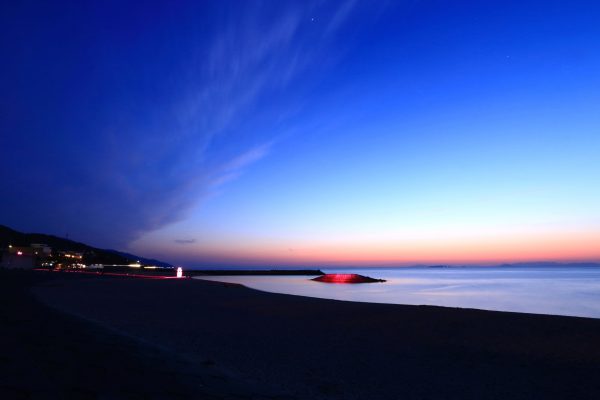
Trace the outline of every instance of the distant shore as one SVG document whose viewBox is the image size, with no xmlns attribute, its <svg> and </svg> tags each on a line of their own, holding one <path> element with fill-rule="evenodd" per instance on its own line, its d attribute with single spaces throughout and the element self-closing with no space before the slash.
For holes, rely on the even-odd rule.
<svg viewBox="0 0 600 400">
<path fill-rule="evenodd" d="M 345 302 L 259 292 L 242 286 L 195 280 L 161 280 L 90 277 L 82 280 L 70 279 L 37 285 L 33 291 L 35 296 L 51 306 L 163 348 L 175 357 L 185 357 L 193 366 L 189 372 L 199 371 L 207 365 L 224 373 L 231 381 L 291 399 L 600 399 L 600 320 L 424 306 L 409 306 Z M 191 375 L 185 381 L 200 379 Z"/>
</svg>

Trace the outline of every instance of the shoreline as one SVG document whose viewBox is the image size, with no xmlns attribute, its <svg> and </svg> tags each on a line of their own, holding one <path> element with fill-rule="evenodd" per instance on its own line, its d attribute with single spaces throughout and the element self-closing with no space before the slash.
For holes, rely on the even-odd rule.
<svg viewBox="0 0 600 400">
<path fill-rule="evenodd" d="M 268 288 L 263 288 L 249 285 L 242 282 L 232 282 L 225 280 L 217 280 L 210 276 L 191 276 L 190 279 L 202 280 L 208 282 L 216 282 L 224 284 L 239 285 L 258 292 L 310 298 L 325 300 L 359 303 L 372 304 L 380 304 L 406 306 L 421 307 L 438 307 L 451 309 L 470 310 L 531 315 L 589 319 L 600 320 L 600 316 L 578 315 L 571 313 L 556 314 L 530 311 L 520 311 L 505 309 L 482 308 L 467 306 L 460 306 L 433 304 L 418 303 L 377 301 L 372 299 L 367 300 L 359 298 L 352 299 L 331 297 L 327 297 L 305 293 L 299 293 L 291 291 L 275 291 Z M 224 278 L 237 278 L 237 276 L 233 276 L 223 275 Z M 369 285 L 371 284 L 375 285 L 381 282 L 370 282 L 365 284 Z"/>
<path fill-rule="evenodd" d="M 238 286 L 261 293 L 272 294 L 330 301 L 353 303 L 357 303 L 373 305 L 392 305 L 412 307 L 429 307 L 456 310 L 487 312 L 498 313 L 521 315 L 554 317 L 584 319 L 600 321 L 600 318 L 574 315 L 560 314 L 550 314 L 527 312 L 483 309 L 485 308 L 467 307 L 459 307 L 445 306 L 426 304 L 414 304 L 398 303 L 378 302 L 358 300 L 350 300 L 311 296 L 299 294 L 269 291 L 265 289 L 260 289 L 245 285 L 241 283 L 202 279 L 202 275 L 195 277 L 189 277 L 192 279 L 216 283 L 224 285 Z"/>
<path fill-rule="evenodd" d="M 86 315 L 99 323 L 152 343 L 160 344 L 173 353 L 185 355 L 196 361 L 212 360 L 216 366 L 232 371 L 242 382 L 250 382 L 267 391 L 297 398 L 334 399 L 393 399 L 402 393 L 404 398 L 434 398 L 465 399 L 499 398 L 508 399 L 533 398 L 598 398 L 600 387 L 595 378 L 600 371 L 600 319 L 447 308 L 432 306 L 409 306 L 329 300 L 264 292 L 242 286 L 191 279 L 169 281 L 106 278 L 62 281 L 59 286 L 36 286 L 35 296 L 65 312 Z"/>
</svg>

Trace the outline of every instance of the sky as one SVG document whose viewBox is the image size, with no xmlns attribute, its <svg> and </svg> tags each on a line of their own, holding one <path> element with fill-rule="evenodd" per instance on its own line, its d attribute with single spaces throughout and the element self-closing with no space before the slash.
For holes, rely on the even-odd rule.
<svg viewBox="0 0 600 400">
<path fill-rule="evenodd" d="M 0 4 L 0 177 L 2 184 L 0 223 L 22 231 L 51 233 L 104 248 L 115 248 L 189 267 L 232 266 L 393 266 L 423 264 L 487 264 L 528 261 L 600 261 L 600 18 L 600 5 L 590 1 L 357 1 L 196 1 L 134 2 L 121 0 L 101 2 L 21 1 Z"/>
</svg>

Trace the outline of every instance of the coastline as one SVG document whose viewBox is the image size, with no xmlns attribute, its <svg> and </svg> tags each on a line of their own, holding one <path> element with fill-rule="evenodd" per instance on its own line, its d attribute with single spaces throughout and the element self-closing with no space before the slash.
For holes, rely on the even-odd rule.
<svg viewBox="0 0 600 400">
<path fill-rule="evenodd" d="M 243 284 L 251 288 L 269 292 L 338 300 L 407 305 L 423 305 L 549 315 L 559 315 L 600 319 L 600 268 L 563 268 L 551 271 L 535 268 L 528 269 L 484 268 L 447 268 L 442 271 L 423 268 L 417 269 L 400 268 L 396 269 L 358 270 L 342 270 L 342 274 L 356 273 L 386 280 L 383 285 L 334 285 L 309 283 L 309 279 L 302 277 L 238 277 L 234 276 L 198 277 L 202 279 Z"/>
<path fill-rule="evenodd" d="M 105 278 L 61 281 L 35 287 L 36 298 L 67 313 L 83 316 L 99 324 L 164 348 L 199 365 L 204 360 L 233 373 L 240 381 L 253 384 L 269 393 L 280 393 L 291 398 L 340 399 L 444 398 L 451 399 L 501 399 L 562 398 L 591 399 L 600 397 L 600 385 L 596 381 L 600 368 L 600 320 L 574 317 L 551 316 L 425 306 L 412 306 L 336 301 L 262 292 L 241 286 L 192 279 L 164 281 L 120 278 Z"/>
</svg>

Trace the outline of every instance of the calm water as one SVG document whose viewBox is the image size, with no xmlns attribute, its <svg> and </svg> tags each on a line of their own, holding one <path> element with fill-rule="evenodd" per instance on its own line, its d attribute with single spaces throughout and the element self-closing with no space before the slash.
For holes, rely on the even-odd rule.
<svg viewBox="0 0 600 400">
<path fill-rule="evenodd" d="M 330 284 L 311 281 L 308 277 L 279 277 L 267 276 L 245 277 L 222 276 L 206 277 L 202 279 L 239 283 L 252 288 L 269 292 L 291 294 L 321 298 L 367 302 L 420 305 L 431 305 L 467 308 L 600 318 L 600 268 L 590 267 L 562 267 L 532 268 L 489 267 L 485 268 L 417 268 L 383 269 L 323 270 L 329 273 L 357 273 L 373 277 L 387 279 L 385 283 L 358 284 L 352 285 Z"/>
</svg>

